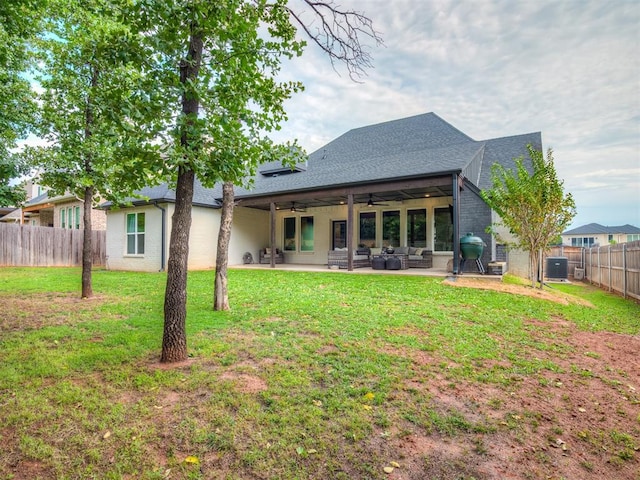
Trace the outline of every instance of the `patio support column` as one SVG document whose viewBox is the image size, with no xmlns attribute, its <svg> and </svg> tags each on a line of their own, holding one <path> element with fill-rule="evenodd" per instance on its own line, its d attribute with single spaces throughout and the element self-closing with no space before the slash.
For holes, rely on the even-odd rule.
<svg viewBox="0 0 640 480">
<path fill-rule="evenodd" d="M 270 263 L 270 268 L 275 268 L 276 248 L 275 244 L 276 242 L 276 205 L 273 201 L 270 204 L 270 246 L 271 250 Z"/>
<path fill-rule="evenodd" d="M 353 216 L 354 218 L 353 209 L 353 194 L 349 193 L 347 197 L 347 224 L 346 228 L 347 242 L 347 271 L 353 271 Z"/>
<path fill-rule="evenodd" d="M 463 272 L 459 272 L 460 246 L 459 221 L 459 178 L 457 173 L 452 175 L 453 189 L 452 187 L 453 203 L 453 216 L 452 220 L 453 226 L 453 264 L 452 268 L 454 276 Z"/>
</svg>

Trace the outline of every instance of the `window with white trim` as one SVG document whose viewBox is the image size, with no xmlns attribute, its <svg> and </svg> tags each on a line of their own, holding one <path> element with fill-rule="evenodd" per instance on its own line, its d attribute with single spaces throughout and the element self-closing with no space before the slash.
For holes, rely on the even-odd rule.
<svg viewBox="0 0 640 480">
<path fill-rule="evenodd" d="M 296 217 L 285 217 L 284 220 L 284 251 L 296 251 Z"/>
<path fill-rule="evenodd" d="M 573 246 L 589 248 L 596 243 L 595 241 L 595 237 L 579 237 L 577 238 L 572 238 L 571 241 L 571 245 Z"/>
<path fill-rule="evenodd" d="M 314 216 L 301 216 L 300 219 L 300 229 L 301 233 L 300 238 L 300 251 L 305 252 L 314 252 Z"/>
<path fill-rule="evenodd" d="M 126 215 L 127 250 L 126 251 L 128 255 L 140 255 L 144 254 L 145 232 L 145 213 L 130 213 Z"/>
<path fill-rule="evenodd" d="M 409 209 L 407 212 L 407 246 L 414 247 L 426 248 L 426 232 L 427 216 L 426 209 Z"/>
<path fill-rule="evenodd" d="M 434 239 L 434 251 L 453 251 L 453 224 L 451 210 L 449 207 L 439 207 L 434 209 L 434 226 L 435 230 Z"/>
<path fill-rule="evenodd" d="M 391 211 L 382 211 L 382 236 L 383 246 L 389 246 L 396 247 L 400 246 L 400 210 L 395 210 Z"/>
<path fill-rule="evenodd" d="M 375 247 L 376 243 L 376 212 L 360 212 L 359 217 L 359 245 L 363 245 L 367 247 Z"/>
</svg>

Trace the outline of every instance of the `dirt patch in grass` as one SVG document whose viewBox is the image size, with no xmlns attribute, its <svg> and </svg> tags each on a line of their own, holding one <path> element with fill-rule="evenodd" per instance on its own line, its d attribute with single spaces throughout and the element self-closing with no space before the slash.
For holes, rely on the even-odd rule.
<svg viewBox="0 0 640 480">
<path fill-rule="evenodd" d="M 566 305 L 570 303 L 593 307 L 591 303 L 585 300 L 556 290 L 540 289 L 529 286 L 505 283 L 495 280 L 488 280 L 473 278 L 457 277 L 453 280 L 447 279 L 442 283 L 456 287 L 462 287 L 482 289 L 527 296 L 534 298 L 547 300 Z"/>
<path fill-rule="evenodd" d="M 405 436 L 392 434 L 387 458 L 399 458 L 401 467 L 390 474 L 389 479 L 450 478 L 500 479 L 602 479 L 637 480 L 640 469 L 640 361 L 637 353 L 640 349 L 640 337 L 601 332 L 596 333 L 579 331 L 573 324 L 560 320 L 548 322 L 531 321 L 531 325 L 547 340 L 554 336 L 562 338 L 562 343 L 570 347 L 563 353 L 540 351 L 536 355 L 557 365 L 557 371 L 543 370 L 531 375 L 514 375 L 504 386 L 461 380 L 433 368 L 439 361 L 428 354 L 411 357 L 417 369 L 428 369 L 428 376 L 408 381 L 405 387 L 431 399 L 431 408 L 440 412 L 452 411 L 479 425 L 485 424 L 491 431 L 485 433 L 465 432 L 450 435 L 436 431 L 428 435 L 409 424 L 398 427 L 410 433 Z"/>
<path fill-rule="evenodd" d="M 69 325 L 75 323 L 80 319 L 84 320 L 100 318 L 100 314 L 95 312 L 96 306 L 101 305 L 108 301 L 107 296 L 97 295 L 89 299 L 81 299 L 77 293 L 40 293 L 28 295 L 22 295 L 18 298 L 14 295 L 0 294 L 0 331 L 17 331 L 32 330 L 52 326 Z"/>
</svg>

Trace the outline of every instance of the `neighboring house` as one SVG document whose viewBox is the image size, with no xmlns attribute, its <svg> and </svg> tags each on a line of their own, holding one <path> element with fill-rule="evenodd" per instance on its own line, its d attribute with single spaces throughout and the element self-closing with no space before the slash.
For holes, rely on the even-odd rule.
<svg viewBox="0 0 640 480">
<path fill-rule="evenodd" d="M 21 222 L 29 225 L 73 229 L 83 229 L 84 202 L 73 195 L 68 194 L 59 196 L 50 197 L 49 192 L 45 192 L 40 195 L 26 202 L 22 209 L 23 218 Z M 106 230 L 106 215 L 104 211 L 99 209 L 92 209 L 91 213 L 92 217 L 92 230 Z"/>
<path fill-rule="evenodd" d="M 0 208 L 0 222 L 11 223 L 20 223 L 23 217 L 21 208 Z"/>
<path fill-rule="evenodd" d="M 259 250 L 265 247 L 283 249 L 285 263 L 327 265 L 328 250 L 344 246 L 353 252 L 359 244 L 378 248 L 389 245 L 423 248 L 433 250 L 433 268 L 444 268 L 453 257 L 453 271 L 458 274 L 460 237 L 470 231 L 481 237 L 486 245 L 482 258 L 483 263 L 502 258 L 504 251 L 485 230 L 496 218 L 479 194 L 480 190 L 491 187 L 491 164 L 499 163 L 509 169 L 515 166 L 514 158 L 527 155 L 526 145 L 542 150 L 540 132 L 480 141 L 472 139 L 433 113 L 429 113 L 351 130 L 309 155 L 308 160 L 292 169 L 273 163 L 262 165 L 253 179 L 252 189 L 236 188 L 236 203 L 229 254 L 229 265 L 241 264 L 246 251 L 257 261 Z M 163 269 L 166 264 L 175 194 L 165 186 L 145 189 L 141 193 L 149 200 L 135 200 L 129 208 L 112 209 L 107 203 L 107 268 L 151 271 Z M 216 243 L 220 219 L 221 188 L 205 189 L 196 181 L 191 233 L 189 269 L 210 268 L 215 265 Z M 509 270 L 524 275 L 529 274 L 526 258 L 519 267 L 510 263 Z"/>
<path fill-rule="evenodd" d="M 28 218 L 30 214 L 23 214 L 22 209 L 20 208 L 0 208 L 0 222 L 11 223 L 23 223 L 31 224 Z M 31 199 L 40 195 L 45 191 L 43 187 L 33 182 L 33 180 L 29 178 L 24 184 L 24 189 L 26 193 L 25 201 L 30 201 Z"/>
<path fill-rule="evenodd" d="M 584 247 L 588 248 L 595 245 L 602 246 L 614 243 L 623 243 L 640 240 L 640 228 L 628 224 L 621 226 L 603 226 L 596 223 L 592 223 L 572 229 L 566 231 L 561 234 L 563 244 L 573 246 Z"/>
</svg>

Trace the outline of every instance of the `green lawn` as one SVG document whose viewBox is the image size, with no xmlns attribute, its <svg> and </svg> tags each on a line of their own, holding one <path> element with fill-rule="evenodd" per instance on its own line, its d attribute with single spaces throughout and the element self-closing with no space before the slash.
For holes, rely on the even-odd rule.
<svg viewBox="0 0 640 480">
<path fill-rule="evenodd" d="M 1 268 L 0 279 L 0 478 L 120 479 L 203 478 L 273 479 L 392 478 L 482 478 L 491 444 L 507 437 L 526 443 L 543 427 L 544 415 L 532 409 L 512 410 L 510 396 L 527 387 L 553 394 L 553 384 L 597 380 L 615 390 L 638 381 L 625 365 L 607 364 L 611 375 L 586 374 L 584 364 L 566 365 L 579 352 L 588 363 L 602 359 L 600 352 L 582 355 L 571 342 L 564 342 L 570 332 L 637 336 L 640 332 L 640 306 L 584 285 L 562 285 L 559 291 L 589 300 L 594 305 L 562 304 L 519 295 L 450 286 L 435 278 L 334 273 L 308 273 L 259 270 L 229 270 L 231 312 L 212 312 L 213 272 L 192 272 L 189 277 L 188 342 L 191 360 L 186 364 L 169 368 L 158 364 L 162 334 L 162 312 L 165 275 L 97 270 L 93 275 L 95 299 L 79 300 L 80 270 Z M 638 396 L 633 392 L 621 405 L 620 421 L 611 426 L 570 433 L 595 458 L 607 449 L 604 461 L 620 479 L 638 465 L 640 416 L 629 418 L 629 411 L 637 410 Z M 458 442 L 462 450 L 444 458 L 404 442 L 417 438 L 424 442 Z M 597 471 L 589 458 L 582 463 L 584 478 Z M 541 457 L 536 466 L 545 473 L 556 468 Z M 555 427 L 569 436 L 569 428 Z M 468 393 L 476 387 L 477 399 Z"/>
</svg>

